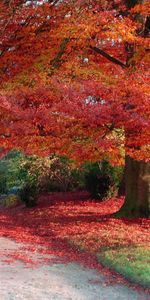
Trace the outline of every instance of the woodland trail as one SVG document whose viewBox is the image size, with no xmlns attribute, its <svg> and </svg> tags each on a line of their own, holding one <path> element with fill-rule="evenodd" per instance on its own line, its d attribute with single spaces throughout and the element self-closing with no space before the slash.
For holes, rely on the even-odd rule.
<svg viewBox="0 0 150 300">
<path fill-rule="evenodd" d="M 57 256 L 30 252 L 30 250 L 24 250 L 24 244 L 16 242 L 8 238 L 0 237 L 0 300 L 25 300 L 29 299 L 34 300 L 150 300 L 150 297 L 143 291 L 137 291 L 120 283 L 106 284 L 105 275 L 98 273 L 97 271 L 86 268 L 77 263 L 65 263 L 59 258 Z M 25 253 L 28 258 L 26 265 L 22 260 L 20 255 L 25 252 Z"/>
</svg>

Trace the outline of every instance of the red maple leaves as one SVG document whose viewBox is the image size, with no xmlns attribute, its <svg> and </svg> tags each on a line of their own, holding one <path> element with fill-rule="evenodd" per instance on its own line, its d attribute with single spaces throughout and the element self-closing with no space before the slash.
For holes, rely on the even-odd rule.
<svg viewBox="0 0 150 300">
<path fill-rule="evenodd" d="M 89 6 L 88 2 L 77 1 L 75 6 L 74 1 L 66 2 L 43 2 L 36 6 L 32 1 L 25 5 L 23 1 L 11 1 L 10 5 L 4 0 L 0 5 L 1 11 L 0 36 L 1 40 L 0 49 L 0 68 L 1 76 L 0 97 L 3 104 L 0 108 L 2 119 L 0 124 L 1 130 L 0 140 L 3 149 L 17 148 L 30 153 L 35 153 L 39 155 L 48 155 L 54 153 L 67 155 L 80 161 L 102 159 L 107 151 L 107 158 L 114 163 L 122 163 L 124 150 L 128 154 L 136 159 L 150 161 L 149 153 L 150 127 L 149 119 L 150 115 L 149 106 L 149 54 L 147 50 L 149 46 L 149 37 L 138 33 L 143 31 L 141 22 L 133 15 L 138 11 L 144 16 L 149 7 L 147 3 L 135 6 L 132 10 L 127 12 L 123 1 L 116 2 L 108 1 L 97 2 Z M 90 103 L 89 96 L 93 99 Z"/>
<path fill-rule="evenodd" d="M 9 237 L 24 243 L 31 244 L 32 251 L 38 249 L 38 245 L 46 246 L 47 250 L 41 249 L 41 251 L 46 251 L 50 254 L 55 253 L 56 255 L 60 255 L 65 241 L 73 243 L 80 248 L 84 243 L 84 247 L 89 252 L 94 254 L 99 249 L 105 247 L 110 247 L 115 244 L 117 246 L 142 245 L 148 247 L 150 241 L 148 231 L 149 233 L 150 220 L 142 218 L 130 220 L 125 219 L 115 219 L 111 214 L 117 211 L 122 206 L 124 199 L 110 199 L 104 202 L 100 203 L 93 202 L 89 200 L 80 200 L 81 197 L 88 197 L 88 194 L 82 195 L 82 193 L 58 193 L 53 193 L 50 195 L 41 196 L 38 208 L 30 209 L 19 207 L 9 209 L 1 210 L 0 227 L 0 235 L 2 236 Z M 61 255 L 65 255 L 63 251 Z"/>
</svg>

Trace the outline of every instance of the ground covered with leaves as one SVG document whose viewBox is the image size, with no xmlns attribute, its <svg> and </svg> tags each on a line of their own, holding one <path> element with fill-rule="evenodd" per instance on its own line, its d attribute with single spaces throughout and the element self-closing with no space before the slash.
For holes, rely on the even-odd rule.
<svg viewBox="0 0 150 300">
<path fill-rule="evenodd" d="M 113 216 L 113 213 L 119 210 L 123 203 L 124 199 L 109 199 L 104 202 L 99 203 L 90 200 L 88 194 L 84 193 L 52 193 L 54 194 L 44 195 L 40 197 L 37 207 L 30 209 L 21 205 L 17 207 L 0 209 L 0 236 L 9 237 L 17 241 L 23 242 L 27 244 L 26 251 L 30 246 L 30 251 L 37 252 L 38 251 L 49 254 L 54 254 L 66 261 L 72 261 L 77 260 L 90 267 L 102 270 L 102 266 L 98 262 L 118 272 L 131 281 L 150 289 L 150 219 L 142 218 L 129 220 L 125 218 L 118 219 Z M 32 259 L 30 259 L 22 248 L 22 252 L 8 254 L 8 261 L 12 261 L 16 259 L 22 260 L 28 264 L 33 264 Z M 123 281 L 123 277 L 114 275 L 115 280 Z M 104 270 L 108 273 L 112 272 L 107 269 Z"/>
</svg>

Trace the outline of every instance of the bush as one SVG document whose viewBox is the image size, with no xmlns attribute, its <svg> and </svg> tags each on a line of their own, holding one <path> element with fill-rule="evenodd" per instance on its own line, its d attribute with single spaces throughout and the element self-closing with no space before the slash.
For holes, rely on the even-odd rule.
<svg viewBox="0 0 150 300">
<path fill-rule="evenodd" d="M 72 169 L 72 173 L 71 171 L 72 177 L 72 182 L 71 189 L 69 190 L 74 191 L 81 191 L 85 190 L 85 176 L 83 168 L 82 167 L 80 168 L 76 168 Z"/>
<path fill-rule="evenodd" d="M 107 197 L 113 196 L 117 194 L 118 189 L 121 178 L 122 170 L 123 172 L 122 167 L 112 167 L 107 161 L 103 161 L 99 163 L 95 162 L 96 163 L 87 163 L 85 166 L 85 180 L 86 188 L 90 193 L 92 198 L 95 199 L 99 199 L 101 200 Z"/>
<path fill-rule="evenodd" d="M 54 191 L 62 192 L 71 191 L 77 189 L 80 184 L 79 181 L 79 176 L 78 176 L 80 172 L 75 169 L 74 168 L 68 158 L 64 157 L 60 157 L 54 156 L 56 157 L 47 157 L 43 158 L 35 157 L 32 159 L 24 161 L 20 167 L 21 172 L 25 169 L 27 170 L 26 182 L 30 182 L 31 186 L 33 184 L 35 185 L 39 192 L 56 192 Z"/>
<path fill-rule="evenodd" d="M 37 198 L 37 191 L 35 186 L 30 184 L 31 183 L 26 183 L 21 189 L 19 192 L 19 194 L 21 201 L 23 201 L 26 205 L 26 207 L 32 207 L 36 206 Z"/>
<path fill-rule="evenodd" d="M 19 203 L 20 203 L 20 197 L 17 195 L 12 194 L 10 195 L 9 195 L 4 199 L 3 204 L 4 206 L 9 207 L 10 207 Z"/>
<path fill-rule="evenodd" d="M 5 176 L 5 174 L 0 174 L 0 194 L 8 193 L 7 192 L 7 184 Z"/>
</svg>

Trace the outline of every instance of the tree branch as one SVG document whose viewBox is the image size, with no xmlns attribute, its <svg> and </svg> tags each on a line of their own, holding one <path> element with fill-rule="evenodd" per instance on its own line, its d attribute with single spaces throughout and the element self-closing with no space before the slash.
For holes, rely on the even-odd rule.
<svg viewBox="0 0 150 300">
<path fill-rule="evenodd" d="M 56 56 L 50 61 L 51 68 L 49 74 L 50 77 L 53 73 L 54 69 L 58 69 L 60 67 L 61 63 L 61 59 L 65 51 L 66 46 L 69 41 L 69 38 L 64 38 L 61 43 L 60 45 L 60 49 Z"/>
<path fill-rule="evenodd" d="M 148 16 L 145 23 L 144 34 L 144 36 L 145 38 L 149 36 L 150 30 L 150 16 Z"/>
<path fill-rule="evenodd" d="M 96 47 L 90 46 L 91 49 L 104 57 L 110 61 L 116 64 L 121 66 L 123 68 L 127 68 L 127 65 L 115 58 L 111 56 L 106 52 Z"/>
</svg>

